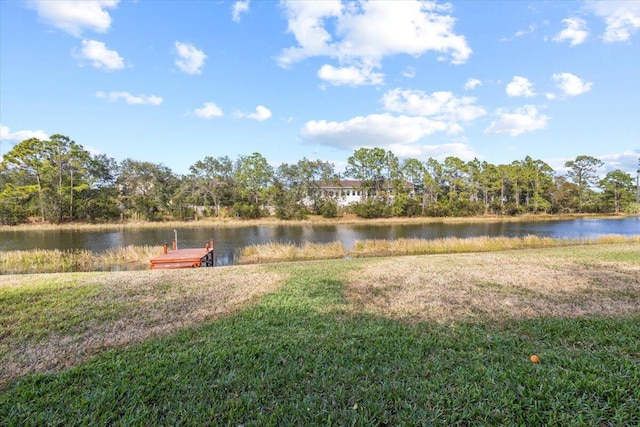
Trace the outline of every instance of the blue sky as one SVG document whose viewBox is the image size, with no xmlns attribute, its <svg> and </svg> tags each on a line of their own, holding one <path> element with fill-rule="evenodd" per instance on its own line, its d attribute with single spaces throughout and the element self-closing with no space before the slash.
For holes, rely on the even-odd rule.
<svg viewBox="0 0 640 427">
<path fill-rule="evenodd" d="M 206 156 L 235 158 L 259 151 L 274 167 L 306 158 L 331 161 L 339 172 L 358 147 L 382 147 L 403 158 L 478 158 L 498 165 L 529 156 L 546 161 L 560 174 L 565 161 L 584 154 L 600 158 L 606 165 L 601 172 L 618 168 L 635 175 L 640 155 L 640 1 L 463 1 L 459 2 L 405 1 L 130 1 L 106 0 L 84 1 L 0 1 L 0 155 L 25 138 L 65 134 L 94 153 L 104 153 L 120 161 L 126 158 L 164 164 L 177 173 L 188 173 L 189 166 Z"/>
</svg>

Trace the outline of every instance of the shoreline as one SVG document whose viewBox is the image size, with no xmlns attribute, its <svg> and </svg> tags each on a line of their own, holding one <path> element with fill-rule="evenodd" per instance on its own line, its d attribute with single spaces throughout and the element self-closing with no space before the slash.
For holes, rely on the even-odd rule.
<svg viewBox="0 0 640 427">
<path fill-rule="evenodd" d="M 515 237 L 473 237 L 461 238 L 451 237 L 432 240 L 416 238 L 400 238 L 392 241 L 372 239 L 356 241 L 353 249 L 347 249 L 339 242 L 322 244 L 306 243 L 302 245 L 271 243 L 247 246 L 241 249 L 234 263 L 214 267 L 219 268 L 242 265 L 330 260 L 344 259 L 434 255 L 490 252 L 500 252 L 514 250 L 614 244 L 640 245 L 640 234 L 628 236 L 616 235 L 605 235 L 591 239 L 563 239 L 533 236 Z M 20 274 L 68 273 L 92 272 L 140 271 L 149 269 L 149 260 L 159 252 L 159 247 L 147 246 L 129 246 L 96 253 L 85 250 L 32 250 L 0 251 L 0 276 Z"/>
<path fill-rule="evenodd" d="M 212 218 L 184 221 L 151 222 L 147 221 L 132 221 L 113 223 L 102 223 L 96 224 L 79 222 L 58 224 L 44 223 L 32 223 L 13 226 L 0 225 L 0 232 L 63 230 L 73 230 L 82 231 L 169 228 L 196 228 L 200 227 L 219 228 L 229 228 L 263 226 L 300 226 L 353 225 L 373 225 L 434 224 L 492 223 L 509 222 L 555 221 L 585 219 L 622 219 L 638 216 L 626 214 L 525 214 L 517 216 L 502 216 L 494 215 L 467 217 L 403 217 L 364 219 L 351 215 L 328 219 L 320 216 L 311 216 L 303 220 L 281 220 L 273 217 L 245 220 L 229 218 L 216 219 Z"/>
</svg>

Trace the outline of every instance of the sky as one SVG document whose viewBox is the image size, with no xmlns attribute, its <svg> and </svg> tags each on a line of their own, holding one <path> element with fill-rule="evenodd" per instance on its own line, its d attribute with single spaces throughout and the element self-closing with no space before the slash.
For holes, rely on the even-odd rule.
<svg viewBox="0 0 640 427">
<path fill-rule="evenodd" d="M 229 156 L 232 160 L 258 151 L 273 167 L 306 159 L 330 161 L 340 173 L 349 157 L 360 147 L 389 149 L 401 158 L 444 160 L 448 156 L 502 164 L 530 157 L 545 161 L 561 174 L 565 162 L 583 154 L 596 157 L 605 162 L 600 174 L 619 168 L 635 177 L 640 155 L 640 1 L 339 1 L 261 1 L 0 0 L 0 156 L 24 139 L 64 134 L 94 154 L 163 164 L 179 174 L 188 174 L 190 166 L 207 157 Z"/>
</svg>

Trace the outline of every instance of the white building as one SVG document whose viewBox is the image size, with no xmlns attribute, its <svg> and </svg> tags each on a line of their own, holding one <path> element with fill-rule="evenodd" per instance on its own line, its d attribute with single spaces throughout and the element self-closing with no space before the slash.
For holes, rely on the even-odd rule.
<svg viewBox="0 0 640 427">
<path fill-rule="evenodd" d="M 357 180 L 342 180 L 337 183 L 333 183 L 322 185 L 321 188 L 323 195 L 326 199 L 330 199 L 335 200 L 338 206 L 342 207 L 363 201 L 363 191 L 361 181 Z"/>
<path fill-rule="evenodd" d="M 321 189 L 325 198 L 335 200 L 339 207 L 343 207 L 364 201 L 363 192 L 366 190 L 362 188 L 362 182 L 358 180 L 342 180 L 337 183 L 333 183 L 322 185 Z M 405 183 L 405 187 L 412 195 L 412 191 L 413 186 L 409 182 Z"/>
</svg>

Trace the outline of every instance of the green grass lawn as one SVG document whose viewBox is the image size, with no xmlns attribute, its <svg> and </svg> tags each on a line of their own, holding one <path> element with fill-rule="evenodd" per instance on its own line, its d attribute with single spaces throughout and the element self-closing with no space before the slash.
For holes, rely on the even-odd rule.
<svg viewBox="0 0 640 427">
<path fill-rule="evenodd" d="M 280 279 L 280 286 L 223 315 L 165 334 L 100 351 L 68 369 L 42 367 L 0 385 L 0 424 L 12 426 L 37 425 L 227 425 L 231 426 L 334 425 L 378 426 L 419 425 L 585 425 L 638 426 L 640 420 L 640 244 L 544 249 L 490 254 L 445 255 L 380 259 L 344 260 L 213 269 L 199 274 L 241 275 L 243 271 L 251 272 L 250 281 L 264 275 Z M 389 303 L 402 299 L 403 290 L 422 289 L 437 281 L 429 275 L 434 267 L 461 279 L 468 287 L 456 301 L 457 282 L 445 282 L 453 306 L 462 308 L 471 289 L 479 295 L 495 291 L 496 299 L 514 295 L 548 302 L 559 310 L 569 297 L 585 311 L 532 316 L 525 309 L 506 312 L 477 311 L 477 315 L 439 317 L 425 312 L 429 306 L 420 292 L 409 295 L 405 312 Z M 535 282 L 523 293 L 514 292 L 521 282 L 500 272 L 502 266 L 522 267 L 523 276 L 544 259 L 548 268 L 579 277 L 585 263 L 594 268 L 582 284 L 555 294 L 546 290 L 537 296 Z M 118 322 L 118 315 L 92 316 L 85 307 L 96 298 L 96 282 L 88 282 L 78 286 L 86 291 L 62 292 L 61 303 L 93 322 Z M 34 319 L 39 334 L 23 337 L 27 344 L 15 341 L 2 351 L 3 364 L 14 347 L 56 339 L 65 331 L 58 324 L 48 334 L 40 319 Z M 32 327 L 29 319 L 14 320 L 0 313 L 0 336 L 9 340 Z M 32 300 L 45 311 L 55 309 L 56 286 L 44 289 Z M 400 283 L 385 265 L 392 261 L 412 282 Z M 166 289 L 145 292 L 150 305 L 165 297 Z M 620 315 L 605 308 L 593 308 L 603 299 L 620 305 Z M 8 289 L 0 288 L 0 311 L 6 309 Z M 609 283 L 602 272 L 611 271 L 616 283 Z M 528 360 L 533 353 L 541 358 L 537 365 Z M 76 331 L 82 321 L 70 315 Z M 51 281 L 64 280 L 65 275 L 51 275 Z M 151 281 L 159 277 L 153 272 L 145 272 Z M 180 280 L 180 273 L 162 278 Z M 70 305 L 69 297 L 85 300 Z M 127 278 L 129 273 L 108 277 Z M 539 277 L 540 287 L 548 279 Z M 8 290 L 21 289 L 17 283 Z"/>
</svg>

